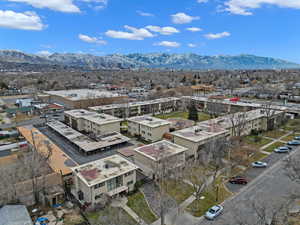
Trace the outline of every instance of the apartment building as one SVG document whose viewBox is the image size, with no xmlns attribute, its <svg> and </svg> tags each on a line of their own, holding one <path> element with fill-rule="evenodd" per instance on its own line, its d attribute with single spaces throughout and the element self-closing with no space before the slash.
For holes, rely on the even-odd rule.
<svg viewBox="0 0 300 225">
<path fill-rule="evenodd" d="M 215 139 L 222 138 L 229 136 L 229 132 L 227 130 L 216 124 L 198 124 L 198 125 L 181 130 L 170 133 L 172 134 L 174 143 L 184 147 L 187 148 L 186 155 L 187 159 L 192 158 L 197 158 L 199 153 L 206 143 Z"/>
<path fill-rule="evenodd" d="M 122 121 L 122 119 L 117 118 L 113 116 L 106 114 L 100 114 L 82 109 L 76 109 L 78 110 L 74 110 L 66 111 L 64 114 L 65 119 L 65 123 L 72 127 L 73 128 L 81 132 L 90 133 L 92 133 L 97 136 L 98 135 L 102 135 L 107 133 L 116 132 L 120 132 L 120 124 Z"/>
<path fill-rule="evenodd" d="M 133 136 L 138 136 L 142 138 L 147 141 L 152 142 L 158 141 L 162 139 L 164 134 L 169 132 L 171 123 L 165 120 L 149 116 L 140 116 L 136 117 L 128 118 L 128 132 Z"/>
<path fill-rule="evenodd" d="M 147 145 L 134 149 L 134 161 L 140 168 L 146 176 L 151 177 L 158 171 L 162 171 L 161 167 L 163 163 L 169 170 L 173 169 L 182 168 L 185 164 L 185 153 L 187 150 L 187 148 L 178 145 L 165 140 L 163 140 L 158 142 Z"/>
<path fill-rule="evenodd" d="M 73 195 L 77 198 L 82 205 L 91 205 L 92 208 L 99 203 L 105 196 L 113 197 L 123 193 L 126 193 L 134 190 L 134 186 L 136 182 L 136 171 L 138 167 L 132 163 L 122 157 L 118 155 L 114 155 L 109 157 L 95 161 L 73 168 L 73 172 L 74 186 L 72 190 Z"/>
<path fill-rule="evenodd" d="M 170 97 L 168 98 L 162 98 L 153 100 L 137 102 L 130 102 L 123 104 L 116 104 L 90 107 L 89 110 L 93 111 L 112 115 L 121 118 L 125 118 L 142 115 L 149 114 L 158 114 L 171 112 L 177 110 L 180 104 L 180 98 Z"/>
<path fill-rule="evenodd" d="M 86 109 L 89 107 L 102 105 L 111 104 L 117 101 L 125 100 L 129 97 L 121 95 L 116 93 L 107 91 L 103 91 L 92 89 L 77 89 L 75 90 L 70 90 L 50 91 L 46 91 L 43 95 L 39 95 L 40 99 L 47 103 L 57 103 L 62 105 L 66 108 L 71 109 L 78 109 L 82 108 Z"/>
</svg>

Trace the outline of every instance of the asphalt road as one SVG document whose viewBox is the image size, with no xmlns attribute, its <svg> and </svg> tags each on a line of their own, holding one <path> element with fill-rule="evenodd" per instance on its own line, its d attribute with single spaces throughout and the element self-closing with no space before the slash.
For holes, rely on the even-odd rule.
<svg viewBox="0 0 300 225">
<path fill-rule="evenodd" d="M 285 199 L 288 194 L 295 190 L 299 190 L 299 187 L 288 178 L 285 171 L 283 158 L 287 157 L 287 155 L 281 155 L 282 160 L 278 161 L 272 165 L 266 169 L 250 169 L 249 174 L 258 172 L 260 175 L 252 180 L 249 184 L 241 189 L 231 198 L 227 200 L 222 204 L 224 207 L 224 211 L 222 215 L 213 221 L 203 220 L 197 224 L 206 225 L 210 224 L 219 225 L 237 225 L 237 219 L 238 217 L 246 220 L 251 222 L 248 224 L 255 224 L 257 218 L 256 217 L 251 206 L 249 204 L 254 200 L 258 201 L 265 204 L 276 204 L 277 199 Z M 299 147 L 289 154 L 294 156 L 300 157 L 300 147 Z M 278 158 L 279 156 L 273 156 Z M 276 160 L 272 158 L 271 160 Z"/>
</svg>

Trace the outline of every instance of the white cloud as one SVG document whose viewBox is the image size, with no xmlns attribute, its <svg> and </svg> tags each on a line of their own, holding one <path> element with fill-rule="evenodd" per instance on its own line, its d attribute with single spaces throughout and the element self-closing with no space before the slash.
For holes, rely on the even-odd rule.
<svg viewBox="0 0 300 225">
<path fill-rule="evenodd" d="M 155 15 L 154 14 L 141 11 L 136 11 L 140 16 L 149 17 L 154 17 Z"/>
<path fill-rule="evenodd" d="M 108 0 L 80 0 L 83 2 L 89 3 L 89 7 L 93 8 L 95 10 L 100 10 L 104 9 L 107 5 L 108 4 Z"/>
<path fill-rule="evenodd" d="M 80 35 L 79 33 L 78 38 L 81 40 L 88 43 L 93 43 L 102 45 L 106 45 L 107 43 L 106 41 L 95 37 L 91 37 L 87 35 L 81 34 Z"/>
<path fill-rule="evenodd" d="M 204 35 L 207 39 L 218 39 L 226 37 L 229 37 L 231 34 L 230 33 L 225 31 L 225 32 L 213 34 L 214 33 L 211 33 Z"/>
<path fill-rule="evenodd" d="M 26 30 L 41 30 L 45 28 L 39 16 L 34 12 L 29 12 L 19 13 L 9 10 L 6 11 L 0 10 L 0 27 L 4 27 L 8 28 Z"/>
<path fill-rule="evenodd" d="M 190 23 L 195 20 L 199 20 L 201 18 L 197 16 L 195 17 L 191 16 L 184 13 L 176 13 L 178 14 L 171 15 L 172 21 L 175 24 L 185 24 Z"/>
<path fill-rule="evenodd" d="M 30 5 L 36 8 L 48 8 L 52 10 L 63 12 L 72 13 L 76 13 L 80 12 L 80 10 L 73 2 L 73 0 L 5 0 L 11 2 L 25 3 Z"/>
<path fill-rule="evenodd" d="M 198 3 L 207 3 L 209 1 L 207 0 L 197 0 Z"/>
<path fill-rule="evenodd" d="M 153 44 L 156 46 L 160 46 L 169 47 L 176 48 L 180 47 L 181 44 L 177 42 L 165 41 L 163 41 L 161 42 Z"/>
<path fill-rule="evenodd" d="M 140 29 L 125 25 L 124 28 L 131 32 L 119 31 L 109 30 L 105 33 L 108 37 L 120 39 L 135 40 L 143 40 L 146 38 L 150 38 L 155 36 L 145 28 L 140 28 Z"/>
<path fill-rule="evenodd" d="M 195 44 L 190 43 L 189 42 L 188 47 L 193 48 L 197 47 L 197 45 Z"/>
<path fill-rule="evenodd" d="M 224 10 L 229 12 L 233 14 L 248 16 L 253 14 L 251 10 L 259 8 L 261 8 L 263 4 L 275 5 L 276 6 L 285 8 L 289 8 L 300 9 L 300 1 L 298 0 L 229 0 L 224 3 L 225 7 L 225 9 Z"/>
<path fill-rule="evenodd" d="M 155 32 L 159 33 L 163 35 L 171 35 L 176 33 L 180 33 L 181 32 L 177 29 L 173 27 L 167 26 L 168 27 L 163 27 L 148 25 L 150 26 L 146 26 L 147 29 L 153 32 Z"/>
<path fill-rule="evenodd" d="M 194 27 L 190 27 L 185 30 L 187 30 L 193 32 L 199 32 L 203 30 L 202 28 Z"/>
<path fill-rule="evenodd" d="M 52 55 L 52 53 L 46 50 L 41 50 L 43 51 L 39 51 L 35 54 L 43 56 L 48 56 Z"/>
</svg>

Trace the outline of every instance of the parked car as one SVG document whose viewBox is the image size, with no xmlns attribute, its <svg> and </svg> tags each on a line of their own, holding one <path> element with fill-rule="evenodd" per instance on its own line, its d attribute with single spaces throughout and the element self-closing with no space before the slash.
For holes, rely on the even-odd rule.
<svg viewBox="0 0 300 225">
<path fill-rule="evenodd" d="M 243 177 L 237 176 L 238 177 L 234 177 L 230 178 L 229 182 L 233 184 L 240 184 L 245 185 L 249 182 L 248 181 L 247 179 Z"/>
<path fill-rule="evenodd" d="M 294 136 L 294 140 L 300 140 L 300 136 L 296 136 L 295 138 Z"/>
<path fill-rule="evenodd" d="M 292 148 L 287 146 L 284 146 L 274 149 L 274 152 L 279 153 L 289 153 L 289 152 L 291 149 Z"/>
<path fill-rule="evenodd" d="M 205 214 L 205 218 L 209 220 L 212 220 L 219 216 L 222 212 L 223 211 L 223 207 L 219 205 L 218 205 L 211 207 Z"/>
<path fill-rule="evenodd" d="M 259 161 L 255 161 L 257 162 L 253 162 L 252 165 L 253 168 L 266 168 L 267 167 L 267 163 Z"/>
<path fill-rule="evenodd" d="M 48 118 L 48 115 L 40 115 L 40 118 Z"/>
<path fill-rule="evenodd" d="M 290 141 L 286 144 L 291 145 L 300 145 L 300 141 L 298 140 L 292 140 L 294 141 Z"/>
</svg>

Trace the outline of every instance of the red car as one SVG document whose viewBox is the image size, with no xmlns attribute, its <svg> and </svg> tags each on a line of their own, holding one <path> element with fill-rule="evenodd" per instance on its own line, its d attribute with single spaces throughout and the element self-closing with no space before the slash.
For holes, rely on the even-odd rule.
<svg viewBox="0 0 300 225">
<path fill-rule="evenodd" d="M 232 184 L 240 184 L 245 185 L 249 182 L 248 181 L 246 178 L 242 177 L 233 177 L 228 181 Z"/>
</svg>

